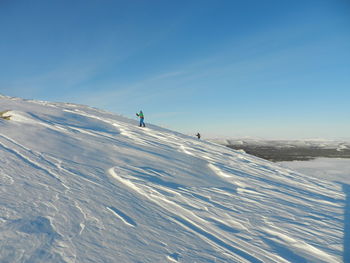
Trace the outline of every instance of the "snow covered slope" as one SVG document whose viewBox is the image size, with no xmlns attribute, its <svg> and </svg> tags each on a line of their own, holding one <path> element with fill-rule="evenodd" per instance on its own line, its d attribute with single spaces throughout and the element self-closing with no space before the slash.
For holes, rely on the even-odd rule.
<svg viewBox="0 0 350 263">
<path fill-rule="evenodd" d="M 0 262 L 203 262 L 342 262 L 344 254 L 344 214 L 346 195 L 338 184 L 310 178 L 255 157 L 232 150 L 226 147 L 203 141 L 150 125 L 145 128 L 139 128 L 136 121 L 85 106 L 25 100 L 0 96 L 0 111 L 10 110 L 6 114 L 11 120 L 0 119 Z"/>
</svg>

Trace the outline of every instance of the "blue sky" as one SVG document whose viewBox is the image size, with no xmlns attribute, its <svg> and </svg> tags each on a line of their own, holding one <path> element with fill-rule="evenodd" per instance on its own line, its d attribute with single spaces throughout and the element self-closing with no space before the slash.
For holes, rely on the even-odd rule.
<svg viewBox="0 0 350 263">
<path fill-rule="evenodd" d="M 142 109 L 148 122 L 189 134 L 202 133 L 204 138 L 215 137 L 253 137 L 287 139 L 312 138 L 350 138 L 350 2 L 346 0 L 210 0 L 94 0 L 30 0 L 0 0 L 0 94 L 33 99 L 85 104 L 135 118 L 135 112 Z"/>
</svg>

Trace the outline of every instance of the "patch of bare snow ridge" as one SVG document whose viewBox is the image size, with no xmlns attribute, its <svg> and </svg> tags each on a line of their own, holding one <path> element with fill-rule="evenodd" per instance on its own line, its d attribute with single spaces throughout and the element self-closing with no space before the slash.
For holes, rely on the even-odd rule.
<svg viewBox="0 0 350 263">
<path fill-rule="evenodd" d="M 318 262 L 342 262 L 350 246 L 344 237 L 349 229 L 344 216 L 349 213 L 348 196 L 340 184 L 306 176 L 275 164 L 226 147 L 187 136 L 149 124 L 144 128 L 139 128 L 135 121 L 107 112 L 81 105 L 27 100 L 0 96 L 0 110 L 10 110 L 11 120 L 0 119 L 0 262 L 196 262 Z"/>
</svg>

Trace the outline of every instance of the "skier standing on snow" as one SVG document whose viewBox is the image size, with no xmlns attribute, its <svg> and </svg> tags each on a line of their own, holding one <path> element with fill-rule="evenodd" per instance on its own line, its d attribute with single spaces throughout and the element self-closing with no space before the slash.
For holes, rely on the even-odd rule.
<svg viewBox="0 0 350 263">
<path fill-rule="evenodd" d="M 201 137 L 200 133 L 197 133 L 196 135 L 198 138 L 199 140 Z"/>
<path fill-rule="evenodd" d="M 136 117 L 137 115 L 140 119 L 140 123 L 139 126 L 141 127 L 145 127 L 144 119 L 144 115 L 142 111 L 141 109 L 139 113 L 136 113 Z"/>
</svg>

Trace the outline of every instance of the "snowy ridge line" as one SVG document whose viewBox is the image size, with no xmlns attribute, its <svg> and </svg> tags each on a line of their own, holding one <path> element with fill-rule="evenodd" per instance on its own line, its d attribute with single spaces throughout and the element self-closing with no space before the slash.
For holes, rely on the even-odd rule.
<svg viewBox="0 0 350 263">
<path fill-rule="evenodd" d="M 132 227 L 136 227 L 137 225 L 134 221 L 134 220 L 118 209 L 114 207 L 107 207 L 107 210 L 111 211 L 114 215 L 124 222 L 125 224 Z"/>
<path fill-rule="evenodd" d="M 254 193 L 254 194 L 257 192 L 249 190 L 245 190 L 246 193 Z M 272 192 L 272 196 L 276 195 L 276 193 Z M 299 199 L 295 199 L 295 200 L 297 203 Z M 314 200 L 317 201 L 317 199 Z M 278 211 L 275 212 L 278 213 Z M 196 196 L 195 194 L 194 196 Z M 253 195 L 252 197 L 254 197 Z M 258 204 L 257 202 L 256 204 Z M 261 197 L 261 194 L 260 195 Z M 306 202 L 306 199 L 305 200 Z"/>
<path fill-rule="evenodd" d="M 271 190 L 280 185 L 283 186 L 288 196 L 297 196 L 296 194 L 299 193 L 307 194 L 309 200 L 311 195 L 317 198 L 310 198 L 315 202 L 319 202 L 323 203 L 328 202 L 324 200 L 332 201 L 332 206 L 336 202 L 341 207 L 345 196 L 333 190 L 335 186 L 340 189 L 339 185 L 332 183 L 325 184 L 325 182 L 317 179 L 313 179 L 314 185 L 309 183 L 304 176 L 291 171 L 293 173 L 286 173 L 286 171 L 282 169 L 276 169 L 276 166 L 272 167 L 267 167 L 266 164 L 262 165 L 258 168 L 257 163 L 250 163 L 254 165 L 252 166 L 248 163 L 241 171 L 234 169 L 229 169 L 224 164 L 220 164 L 217 160 L 216 162 L 209 162 L 209 168 L 219 175 L 225 178 L 230 182 L 244 189 L 248 186 L 244 183 L 237 181 L 237 176 L 242 176 L 254 179 L 257 183 L 257 187 L 263 186 L 262 182 L 266 183 L 267 188 Z M 277 173 L 282 175 L 279 179 L 277 184 L 274 176 L 272 177 L 273 173 Z M 328 189 L 324 193 L 320 192 L 320 186 Z M 263 179 L 257 175 L 262 173 L 260 172 L 265 171 Z M 218 164 L 222 165 L 224 169 L 219 168 Z M 298 198 L 302 198 L 303 195 L 299 195 Z M 305 188 L 307 188 L 307 192 Z"/>
<path fill-rule="evenodd" d="M 250 197 L 248 196 L 250 195 L 246 196 L 250 199 L 246 199 L 248 201 L 249 200 L 249 202 L 254 201 L 250 198 L 254 198 L 259 196 L 260 195 L 261 197 L 261 194 L 254 196 L 256 194 L 258 194 L 258 192 L 249 190 L 244 190 L 244 192 L 250 194 L 251 193 L 255 194 L 254 195 Z M 275 192 L 271 192 L 272 194 L 272 196 L 276 196 L 276 198 L 280 198 L 279 195 L 283 193 Z M 295 199 L 295 202 L 299 202 L 300 198 L 299 197 Z M 314 201 L 320 201 L 317 197 Z M 288 195 L 285 195 L 285 196 L 287 199 L 288 201 Z M 257 202 L 254 203 L 257 205 L 259 205 L 259 203 Z M 135 187 L 131 185 L 130 185 L 130 187 Z M 300 213 L 300 211 L 297 211 L 297 213 Z M 341 206 L 339 202 L 339 207 Z M 320 197 L 322 198 L 322 196 L 317 196 Z M 306 194 L 310 194 L 312 193 L 308 193 Z M 278 209 L 276 212 L 278 213 Z M 292 181 L 288 182 L 291 183 Z M 259 185 L 261 183 L 260 181 Z M 208 198 L 207 202 L 209 200 Z M 305 201 L 307 201 L 306 198 Z M 258 179 L 257 182 L 258 184 Z M 283 200 L 282 198 L 281 201 Z M 307 204 L 306 202 L 305 205 Z M 276 261 L 279 262 L 281 261 Z M 254 176 L 253 178 L 255 178 Z M 267 182 L 269 182 L 268 180 Z M 238 188 L 237 190 L 239 190 Z M 242 191 L 241 193 L 243 193 Z M 329 204 L 331 204 L 330 202 Z M 137 189 L 136 190 L 137 192 Z"/>
<path fill-rule="evenodd" d="M 81 105 L 15 100 L 0 97 L 0 108 L 13 110 L 14 118 L 8 121 L 0 120 L 0 191 L 2 195 L 0 202 L 0 262 L 20 263 L 25 262 L 74 263 L 92 262 L 96 263 L 115 262 L 185 262 L 216 263 L 239 262 L 289 263 L 293 262 L 328 263 L 340 262 L 347 244 L 344 236 L 347 226 L 343 215 L 349 211 L 347 192 L 338 184 L 308 177 L 264 160 L 208 142 L 167 130 L 150 124 L 145 129 L 139 128 L 136 121 Z"/>
<path fill-rule="evenodd" d="M 37 114 L 31 113 L 11 111 L 14 118 L 12 118 L 16 121 L 28 123 L 35 125 L 39 125 L 47 128 L 54 131 L 61 133 L 63 132 L 66 135 L 71 135 L 72 137 L 76 135 L 76 132 L 78 132 L 92 136 L 96 138 L 104 137 L 113 141 L 115 141 L 115 136 L 109 136 L 106 132 L 91 130 L 93 129 L 79 127 L 67 124 L 64 125 L 51 120 L 44 119 Z M 76 115 L 92 118 L 116 127 L 117 130 L 118 125 L 116 121 L 108 120 L 94 116 L 90 114 L 85 114 L 78 110 L 63 110 L 66 112 L 72 113 Z"/>
<path fill-rule="evenodd" d="M 87 128 L 83 128 L 74 126 L 68 124 L 62 125 L 62 124 L 51 121 L 46 120 L 36 115 L 32 114 L 29 114 L 38 121 L 39 124 L 43 126 L 56 131 L 61 132 L 63 131 L 72 135 L 76 135 L 76 131 L 92 136 L 97 137 L 105 136 L 107 138 L 111 139 L 115 139 L 114 137 L 110 136 L 108 136 L 102 132 L 95 131 Z M 68 110 L 64 110 L 67 112 L 83 116 L 88 116 L 90 115 L 83 114 L 77 113 L 79 112 Z M 94 118 L 104 122 L 109 123 L 109 122 L 104 120 L 100 118 Z"/>
<path fill-rule="evenodd" d="M 120 132 L 121 133 L 119 126 L 122 126 L 123 124 L 115 120 L 107 118 L 103 118 L 90 114 L 88 114 L 82 111 L 77 109 L 73 110 L 68 110 L 66 109 L 63 111 L 67 112 L 83 116 L 90 118 L 95 119 L 97 120 L 113 126 L 117 128 Z M 108 138 L 112 139 L 116 139 L 114 137 L 103 135 L 106 136 Z M 100 136 L 103 133 L 95 133 Z M 91 134 L 95 135 L 94 133 Z"/>
<path fill-rule="evenodd" d="M 228 168 L 226 167 L 225 169 L 232 174 L 238 174 L 250 178 L 254 179 L 258 184 L 261 184 L 261 181 L 267 183 L 272 186 L 285 186 L 284 190 L 296 190 L 301 193 L 305 193 L 321 197 L 323 196 L 330 200 L 333 200 L 340 203 L 344 200 L 344 195 L 340 192 L 341 186 L 338 184 L 317 179 L 318 178 L 307 178 L 303 175 L 299 173 L 289 170 L 284 169 L 275 165 L 268 167 L 265 161 L 259 161 L 259 158 L 256 163 L 244 161 L 247 165 L 243 167 L 242 166 L 240 172 L 236 169 Z M 276 173 L 280 175 L 276 181 Z M 260 176 L 258 176 L 262 174 L 265 176 L 262 179 Z"/>
<path fill-rule="evenodd" d="M 25 150 L 25 151 L 32 152 L 31 150 L 20 144 L 14 140 L 3 134 L 0 134 L 0 138 L 1 137 L 15 145 Z"/>
<path fill-rule="evenodd" d="M 322 261 L 329 263 L 337 263 L 338 261 L 336 258 L 331 256 L 315 247 L 300 240 L 297 240 L 290 237 L 274 229 L 274 230 L 263 228 L 262 230 L 271 235 L 277 237 L 277 242 L 281 244 L 285 243 L 289 244 L 294 247 L 298 250 L 300 250 L 300 254 L 310 255 L 315 254 L 319 255 L 322 257 Z"/>
</svg>

